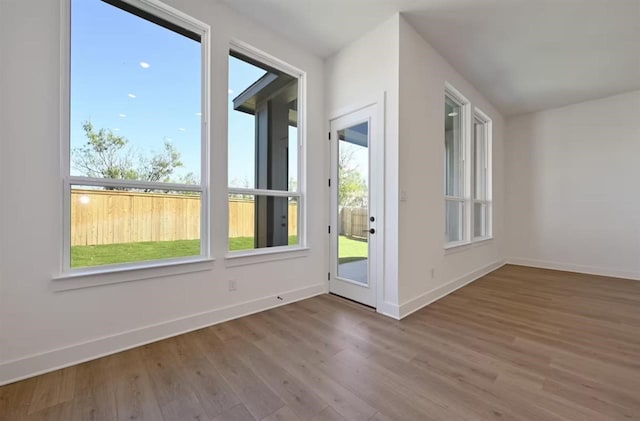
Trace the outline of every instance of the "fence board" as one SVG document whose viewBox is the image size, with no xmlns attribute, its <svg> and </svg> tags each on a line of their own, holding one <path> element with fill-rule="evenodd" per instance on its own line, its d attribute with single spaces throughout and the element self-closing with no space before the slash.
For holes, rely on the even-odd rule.
<svg viewBox="0 0 640 421">
<path fill-rule="evenodd" d="M 200 238 L 200 196 L 184 194 L 163 194 L 139 192 L 73 189 L 71 195 L 71 245 L 96 245 L 134 242 L 188 240 Z M 229 199 L 229 237 L 254 237 L 254 201 L 246 199 Z M 288 235 L 297 235 L 297 204 L 292 202 L 288 208 Z"/>
<path fill-rule="evenodd" d="M 343 235 L 348 237 L 365 238 L 367 237 L 367 232 L 369 227 L 368 216 L 368 208 L 353 208 L 345 207 L 340 210 L 340 220 L 339 235 Z"/>
</svg>

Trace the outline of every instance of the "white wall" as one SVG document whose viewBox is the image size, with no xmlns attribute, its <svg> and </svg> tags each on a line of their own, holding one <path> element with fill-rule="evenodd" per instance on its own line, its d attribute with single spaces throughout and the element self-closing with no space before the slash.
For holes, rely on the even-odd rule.
<svg viewBox="0 0 640 421">
<path fill-rule="evenodd" d="M 453 68 L 401 16 L 399 29 L 400 47 L 399 146 L 399 187 L 406 195 L 407 200 L 400 202 L 399 215 L 399 287 L 400 315 L 403 316 L 453 290 L 502 264 L 502 248 L 505 232 L 502 222 L 504 218 L 503 118 L 487 100 Z M 481 243 L 445 252 L 444 247 L 444 97 L 445 81 L 449 82 L 470 101 L 472 105 L 479 108 L 493 120 L 493 157 L 494 239 Z M 432 268 L 435 275 L 431 279 Z"/>
<path fill-rule="evenodd" d="M 508 245 L 506 249 L 511 262 L 581 272 L 640 279 L 640 90 L 625 94 L 512 118 L 507 121 L 506 176 Z"/>
<path fill-rule="evenodd" d="M 3 0 L 0 20 L 1 66 L 0 88 L 1 120 L 0 178 L 2 182 L 0 233 L 1 266 L 0 273 L 0 383 L 180 332 L 279 304 L 276 295 L 283 295 L 285 302 L 326 291 L 325 214 L 325 166 L 322 160 L 308 159 L 308 238 L 311 250 L 296 258 L 230 268 L 225 261 L 226 168 L 227 68 L 228 43 L 231 38 L 242 40 L 307 72 L 308 157 L 324 156 L 326 147 L 323 88 L 323 64 L 321 60 L 215 2 L 207 0 L 169 0 L 169 4 L 211 25 L 212 31 L 212 176 L 212 234 L 215 263 L 204 271 L 67 291 L 55 291 L 60 284 L 83 284 L 86 280 L 52 281 L 59 269 L 61 240 L 60 123 L 60 13 L 58 1 L 44 0 L 34 2 Z M 229 278 L 238 279 L 239 291 L 227 292 Z M 111 281 L 125 280 L 124 275 L 116 275 Z"/>
<path fill-rule="evenodd" d="M 382 302 L 378 301 L 378 311 L 397 317 L 398 289 L 398 234 L 398 114 L 399 42 L 398 35 L 399 15 L 395 15 L 330 58 L 325 61 L 326 111 L 329 118 L 337 117 L 341 114 L 375 102 L 384 94 L 386 98 L 385 105 L 384 166 L 385 170 L 384 245 L 385 250 L 383 290 Z M 325 151 L 328 157 L 328 146 Z"/>
</svg>

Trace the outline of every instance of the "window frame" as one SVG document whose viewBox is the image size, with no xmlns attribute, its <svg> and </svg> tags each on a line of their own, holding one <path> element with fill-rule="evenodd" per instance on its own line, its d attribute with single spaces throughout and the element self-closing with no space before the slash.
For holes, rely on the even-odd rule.
<svg viewBox="0 0 640 421">
<path fill-rule="evenodd" d="M 70 137 L 71 97 L 71 0 L 61 0 L 61 62 L 60 123 L 61 155 L 60 159 L 62 198 L 62 247 L 60 255 L 60 275 L 53 279 L 62 279 L 122 272 L 150 268 L 154 268 L 212 261 L 210 230 L 210 135 L 209 131 L 210 111 L 210 59 L 211 29 L 209 25 L 157 0 L 119 0 L 124 3 L 200 36 L 201 52 L 201 153 L 200 181 L 198 185 L 98 178 L 71 175 L 71 141 Z M 71 191 L 74 186 L 115 187 L 198 192 L 201 198 L 200 239 L 200 255 L 191 256 L 75 268 L 71 268 Z M 138 275 L 143 280 L 145 275 Z M 192 271 L 188 267 L 185 272 Z"/>
<path fill-rule="evenodd" d="M 226 205 L 226 224 L 225 259 L 249 258 L 256 256 L 285 253 L 294 253 L 308 249 L 307 242 L 306 183 L 306 141 L 307 137 L 306 124 L 306 72 L 247 43 L 236 39 L 230 41 L 227 60 L 233 52 L 237 53 L 296 78 L 298 83 L 297 94 L 297 157 L 298 161 L 296 191 L 285 190 L 230 187 L 228 177 L 229 147 L 229 137 L 228 132 L 226 141 L 227 149 L 227 175 L 226 179 L 227 191 L 227 200 L 232 194 L 274 197 L 297 198 L 297 244 L 233 251 L 229 250 L 229 207 Z M 227 125 L 229 120 L 227 115 Z"/>
<path fill-rule="evenodd" d="M 472 193 L 471 198 L 471 205 L 472 213 L 475 212 L 475 204 L 481 204 L 486 206 L 487 212 L 487 233 L 483 236 L 475 236 L 475 217 L 472 218 L 471 223 L 472 242 L 479 242 L 491 239 L 493 238 L 493 227 L 492 172 L 492 120 L 483 112 L 478 108 L 474 106 L 473 119 L 473 125 L 477 122 L 483 125 L 484 137 L 484 146 L 486 165 L 486 197 L 483 199 L 476 199 Z M 476 182 L 476 174 L 471 171 L 470 186 L 474 186 Z M 471 142 L 472 154 L 473 158 L 475 155 L 475 141 Z M 475 129 L 472 134 L 475 136 Z"/>
<path fill-rule="evenodd" d="M 470 238 L 472 219 L 472 212 L 470 199 L 471 193 L 471 186 L 469 182 L 471 153 L 470 140 L 471 114 L 471 105 L 470 101 L 448 82 L 445 82 L 444 101 L 448 98 L 459 106 L 462 114 L 461 119 L 461 135 L 462 161 L 461 166 L 462 192 L 462 196 L 451 196 L 446 194 L 447 177 L 446 170 L 446 162 L 444 169 L 444 193 L 445 223 L 444 244 L 445 249 L 462 246 L 470 243 L 469 238 Z M 463 215 L 462 240 L 446 242 L 446 202 L 463 203 Z M 446 160 L 446 148 L 443 155 Z"/>
<path fill-rule="evenodd" d="M 462 163 L 463 196 L 452 196 L 446 195 L 447 176 L 445 163 L 444 181 L 445 217 L 446 221 L 446 203 L 451 202 L 462 203 L 463 215 L 462 220 L 464 225 L 462 229 L 463 238 L 461 240 L 446 242 L 446 222 L 445 223 L 445 234 L 444 249 L 449 250 L 493 239 L 493 205 L 492 172 L 493 142 L 492 119 L 477 107 L 473 107 L 470 101 L 449 83 L 445 81 L 445 92 L 444 99 L 448 98 L 459 106 L 462 112 L 461 123 Z M 486 162 L 486 198 L 477 200 L 474 196 L 474 188 L 476 180 L 476 175 L 473 170 L 473 160 L 475 156 L 475 132 L 472 128 L 476 121 L 482 123 L 484 127 Z M 487 234 L 483 236 L 475 236 L 475 207 L 477 203 L 485 205 L 487 210 Z M 446 161 L 446 148 L 443 155 Z"/>
</svg>

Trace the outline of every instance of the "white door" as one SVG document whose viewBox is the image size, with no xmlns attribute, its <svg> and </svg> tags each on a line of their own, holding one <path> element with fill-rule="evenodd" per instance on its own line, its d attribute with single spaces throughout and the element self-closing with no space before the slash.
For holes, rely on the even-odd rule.
<svg viewBox="0 0 640 421">
<path fill-rule="evenodd" d="M 331 172 L 331 224 L 330 228 L 331 244 L 330 292 L 372 307 L 376 307 L 376 293 L 378 265 L 379 247 L 382 246 L 378 231 L 382 226 L 381 215 L 378 204 L 380 184 L 378 175 L 382 174 L 382 167 L 376 164 L 378 160 L 378 139 L 376 123 L 377 113 L 375 104 L 332 120 L 330 124 Z"/>
</svg>

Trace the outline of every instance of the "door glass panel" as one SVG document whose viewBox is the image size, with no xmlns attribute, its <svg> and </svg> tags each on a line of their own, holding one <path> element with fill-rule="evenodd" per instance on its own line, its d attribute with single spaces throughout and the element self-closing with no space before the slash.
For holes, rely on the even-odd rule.
<svg viewBox="0 0 640 421">
<path fill-rule="evenodd" d="M 369 249 L 368 245 L 369 225 L 369 123 L 365 122 L 338 131 L 338 198 L 337 202 L 338 222 L 338 243 L 336 248 L 338 255 L 338 277 L 356 282 L 361 284 L 368 285 L 368 261 Z"/>
</svg>

